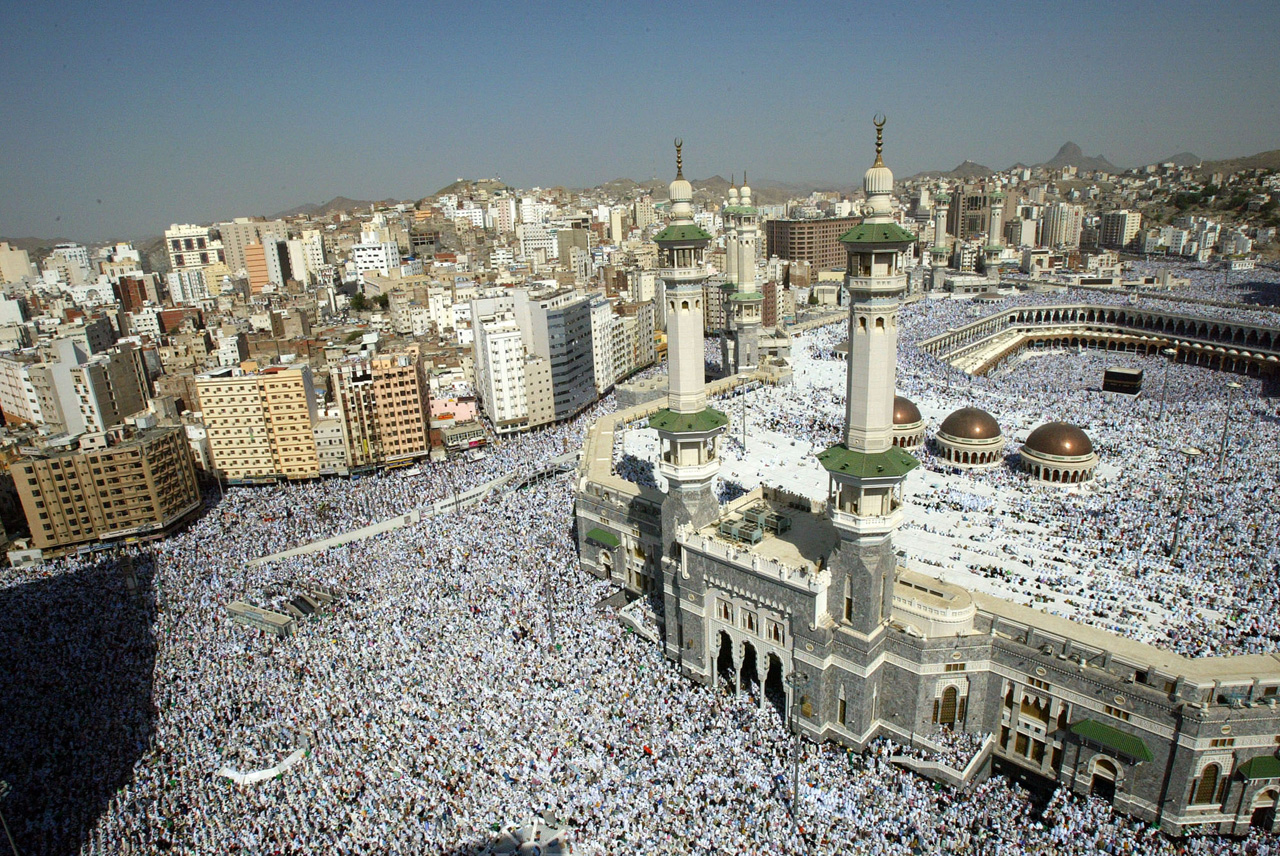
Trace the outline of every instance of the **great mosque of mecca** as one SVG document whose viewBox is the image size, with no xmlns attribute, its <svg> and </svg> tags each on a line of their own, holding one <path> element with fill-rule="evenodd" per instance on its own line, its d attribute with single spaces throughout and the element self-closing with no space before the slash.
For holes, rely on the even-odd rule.
<svg viewBox="0 0 1280 856">
<path fill-rule="evenodd" d="M 999 500 L 1002 480 L 1018 476 L 1045 493 L 1088 491 L 1125 463 L 1123 451 L 1101 446 L 1065 412 L 1035 426 L 1014 424 L 996 407 L 979 401 L 941 414 L 931 402 L 899 395 L 900 338 L 951 380 L 992 371 L 1040 342 L 1071 349 L 1174 349 L 1177 361 L 1253 376 L 1275 375 L 1280 329 L 1106 303 L 1013 306 L 928 336 L 904 323 L 908 262 L 917 237 L 894 220 L 893 175 L 883 160 L 883 122 L 877 124 L 873 166 L 864 173 L 865 219 L 846 234 L 847 359 L 813 363 L 833 381 L 825 394 L 842 403 L 843 423 L 827 438 L 785 436 L 730 424 L 762 419 L 727 396 L 800 378 L 807 339 L 756 331 L 754 313 L 744 312 L 726 338 L 728 377 L 706 382 L 703 316 L 709 235 L 693 222 L 692 193 L 678 148 L 676 178 L 670 185 L 671 223 L 657 235 L 670 360 L 666 397 L 600 417 L 586 435 L 576 492 L 575 523 L 583 568 L 615 582 L 650 608 L 650 634 L 689 680 L 781 699 L 788 723 L 805 737 L 861 749 L 878 736 L 928 747 L 925 736 L 944 728 L 990 735 L 967 777 L 995 770 L 1109 798 L 1118 809 L 1175 833 L 1198 830 L 1237 834 L 1256 826 L 1275 830 L 1280 786 L 1280 660 L 1270 652 L 1191 657 L 1042 607 L 1055 593 L 1024 597 L 954 568 L 950 556 L 929 563 L 914 559 L 925 544 L 955 536 L 913 507 L 912 492 L 943 479 Z M 732 287 L 748 308 L 755 300 L 747 263 L 739 260 Z M 623 450 L 652 462 L 652 478 L 633 478 L 623 471 Z M 734 214 L 754 223 L 739 191 Z M 742 492 L 723 492 L 731 471 Z M 770 354 L 759 344 L 768 338 L 780 343 Z M 935 463 L 926 474 L 918 455 Z"/>
</svg>

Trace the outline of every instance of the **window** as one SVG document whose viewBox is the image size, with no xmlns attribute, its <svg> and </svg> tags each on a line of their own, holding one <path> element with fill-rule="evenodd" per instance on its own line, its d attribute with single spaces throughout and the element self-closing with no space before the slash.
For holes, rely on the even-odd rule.
<svg viewBox="0 0 1280 856">
<path fill-rule="evenodd" d="M 767 623 L 769 640 L 780 645 L 784 643 L 784 634 L 781 622 L 769 621 Z"/>
<path fill-rule="evenodd" d="M 1034 678 L 1029 678 L 1028 681 L 1029 685 L 1045 691 L 1049 690 L 1049 684 L 1045 681 Z"/>
<path fill-rule="evenodd" d="M 1104 705 L 1104 712 L 1109 715 L 1124 721 L 1130 721 L 1130 713 L 1126 710 L 1108 705 Z"/>
<path fill-rule="evenodd" d="M 727 601 L 723 600 L 718 600 L 718 614 L 721 620 L 728 622 L 732 622 L 733 618 L 733 609 L 731 604 Z"/>
<path fill-rule="evenodd" d="M 1194 787 L 1191 802 L 1195 804 L 1209 804 L 1215 802 L 1220 774 L 1219 765 L 1211 764 L 1203 769 L 1199 779 Z"/>
<path fill-rule="evenodd" d="M 853 598 L 850 596 L 846 596 L 844 602 L 844 620 L 851 623 L 853 615 Z"/>
<path fill-rule="evenodd" d="M 838 702 L 838 722 L 843 726 L 846 722 L 846 701 L 844 698 L 840 698 Z"/>
<path fill-rule="evenodd" d="M 962 672 L 966 670 L 966 664 L 962 663 L 951 663 L 945 665 L 945 672 Z"/>
<path fill-rule="evenodd" d="M 742 612 L 742 624 L 743 628 L 750 632 L 755 633 L 757 630 L 757 618 L 755 613 L 745 610 Z"/>
</svg>

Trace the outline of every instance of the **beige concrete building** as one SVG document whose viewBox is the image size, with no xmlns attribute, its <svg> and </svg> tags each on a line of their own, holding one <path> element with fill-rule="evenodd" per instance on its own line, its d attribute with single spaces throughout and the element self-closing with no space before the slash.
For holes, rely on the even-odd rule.
<svg viewBox="0 0 1280 856">
<path fill-rule="evenodd" d="M 340 409 L 349 460 L 352 467 L 374 466 L 425 456 L 429 453 L 429 388 L 421 356 L 414 351 L 379 355 L 369 360 L 354 359 L 332 366 L 330 388 Z"/>
<path fill-rule="evenodd" d="M 58 447 L 46 447 L 13 464 L 11 469 L 35 547 L 42 550 L 61 550 L 87 542 L 164 531 L 199 508 L 201 499 L 189 446 L 180 427 L 149 428 L 136 433 L 131 429 L 87 435 Z"/>
<path fill-rule="evenodd" d="M 0 242 L 0 283 L 13 283 L 33 275 L 29 254 L 24 250 L 12 246 L 6 242 Z"/>
<path fill-rule="evenodd" d="M 196 384 L 199 405 L 207 431 L 213 466 L 227 479 L 235 481 L 286 477 L 292 479 L 317 477 L 320 471 L 314 429 L 317 419 L 314 388 L 309 368 L 272 367 L 256 374 L 227 370 L 197 377 Z"/>
</svg>

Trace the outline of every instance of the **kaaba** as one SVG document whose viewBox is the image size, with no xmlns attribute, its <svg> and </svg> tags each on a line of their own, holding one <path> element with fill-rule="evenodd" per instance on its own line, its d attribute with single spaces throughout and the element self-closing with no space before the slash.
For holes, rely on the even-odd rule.
<svg viewBox="0 0 1280 856">
<path fill-rule="evenodd" d="M 1103 390 L 1109 392 L 1114 392 L 1132 395 L 1137 395 L 1141 390 L 1144 370 L 1131 368 L 1107 368 L 1104 373 Z"/>
</svg>

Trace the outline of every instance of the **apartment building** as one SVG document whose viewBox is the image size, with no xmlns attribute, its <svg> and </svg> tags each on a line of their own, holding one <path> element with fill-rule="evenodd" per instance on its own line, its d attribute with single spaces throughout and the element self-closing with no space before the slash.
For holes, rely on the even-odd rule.
<svg viewBox="0 0 1280 856">
<path fill-rule="evenodd" d="M 528 426 L 529 413 L 527 398 L 525 369 L 526 355 L 520 328 L 511 312 L 501 311 L 494 314 L 473 316 L 476 388 L 485 412 L 497 433 L 502 434 L 523 430 Z"/>
<path fill-rule="evenodd" d="M 285 477 L 292 479 L 317 477 L 320 471 L 314 428 L 318 420 L 313 381 L 309 367 L 277 367 L 269 368 L 255 374 L 236 369 L 224 369 L 197 377 L 196 384 L 199 405 L 207 432 L 212 463 L 225 479 L 237 481 Z"/>
<path fill-rule="evenodd" d="M 765 221 L 767 255 L 790 261 L 805 261 L 817 270 L 840 268 L 846 263 L 846 252 L 838 238 L 861 221 L 858 217 L 835 217 L 820 219 L 775 219 Z"/>
<path fill-rule="evenodd" d="M 330 387 L 340 412 L 343 435 L 350 467 L 374 466 L 425 456 L 430 452 L 429 427 L 429 390 L 422 360 L 416 352 L 381 354 L 368 360 L 355 358 L 330 367 Z"/>
<path fill-rule="evenodd" d="M 42 550 L 63 550 L 89 542 L 164 531 L 198 509 L 201 501 L 191 451 L 181 427 L 145 427 L 137 432 L 131 427 L 66 439 L 64 443 L 41 448 L 10 466 L 31 534 L 33 546 Z"/>
</svg>

